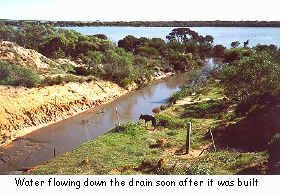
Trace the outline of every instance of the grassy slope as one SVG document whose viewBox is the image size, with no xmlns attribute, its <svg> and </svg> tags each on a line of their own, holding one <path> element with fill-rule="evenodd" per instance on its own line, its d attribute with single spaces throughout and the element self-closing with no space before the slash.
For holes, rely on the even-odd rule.
<svg viewBox="0 0 288 195">
<path fill-rule="evenodd" d="M 223 96 L 223 90 L 215 83 L 211 84 L 200 91 L 195 96 L 191 97 L 189 101 L 201 100 L 200 102 L 193 104 L 174 105 L 157 115 L 157 120 L 161 125 L 153 131 L 150 125 L 147 131 L 142 124 L 135 124 L 129 123 L 115 129 L 96 139 L 83 144 L 72 152 L 57 157 L 46 164 L 38 167 L 28 173 L 30 174 L 237 174 L 245 169 L 257 166 L 260 167 L 267 161 L 268 156 L 266 152 L 246 152 L 219 148 L 214 152 L 209 135 L 207 139 L 207 132 L 217 126 L 232 123 L 238 120 L 233 115 L 231 108 L 234 102 L 219 100 Z M 185 154 L 186 123 L 191 121 L 193 127 L 191 137 L 191 153 Z M 206 98 L 210 98 L 210 101 L 201 101 Z M 202 154 L 203 149 L 208 149 Z"/>
</svg>

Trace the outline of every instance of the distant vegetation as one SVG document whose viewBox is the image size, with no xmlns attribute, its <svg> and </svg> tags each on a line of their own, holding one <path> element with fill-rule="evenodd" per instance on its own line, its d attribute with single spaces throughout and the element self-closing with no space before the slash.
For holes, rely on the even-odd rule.
<svg viewBox="0 0 288 195">
<path fill-rule="evenodd" d="M 97 21 L 86 22 L 78 21 L 47 21 L 25 20 L 0 20 L 0 24 L 4 25 L 19 26 L 23 25 L 23 23 L 27 23 L 39 25 L 39 24 L 43 25 L 62 26 L 62 27 L 67 26 L 134 26 L 138 27 L 142 26 L 149 27 L 202 27 L 206 26 L 217 27 L 280 27 L 280 21 L 218 21 L 220 20 L 212 21 L 130 21 L 132 22 L 122 21 L 107 22 Z"/>
</svg>

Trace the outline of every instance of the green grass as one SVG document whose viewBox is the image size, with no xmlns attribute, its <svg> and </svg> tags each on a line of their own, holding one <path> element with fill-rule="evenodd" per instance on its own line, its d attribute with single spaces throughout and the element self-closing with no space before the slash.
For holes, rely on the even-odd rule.
<svg viewBox="0 0 288 195">
<path fill-rule="evenodd" d="M 214 101 L 202 102 L 196 104 L 186 105 L 183 106 L 185 107 L 184 110 L 185 110 L 181 116 L 183 118 L 217 118 L 219 114 L 223 113 L 223 111 L 228 109 L 229 105 L 231 104 L 230 101 L 218 100 Z"/>
<path fill-rule="evenodd" d="M 90 141 L 83 144 L 78 148 L 72 152 L 57 157 L 47 164 L 40 167 L 32 172 L 34 174 L 107 174 L 113 169 L 121 169 L 127 165 L 136 165 L 141 162 L 145 153 L 146 148 L 147 148 L 145 140 L 147 139 L 147 132 L 144 128 L 132 123 L 129 123 L 121 126 L 122 131 L 118 132 L 112 131 L 104 135 L 93 141 Z M 82 161 L 87 159 L 88 163 L 83 164 Z"/>
<path fill-rule="evenodd" d="M 250 152 L 242 153 L 233 151 L 223 150 L 224 151 L 211 152 L 204 156 L 199 158 L 197 162 L 187 169 L 186 172 L 188 174 L 210 174 L 219 175 L 236 174 L 245 169 L 257 166 L 266 163 L 268 157 L 266 152 L 256 152 L 254 153 Z"/>
</svg>

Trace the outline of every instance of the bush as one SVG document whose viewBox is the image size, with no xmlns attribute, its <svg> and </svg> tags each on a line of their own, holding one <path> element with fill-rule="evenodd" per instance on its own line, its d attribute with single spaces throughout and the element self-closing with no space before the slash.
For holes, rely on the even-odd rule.
<svg viewBox="0 0 288 195">
<path fill-rule="evenodd" d="M 161 105 L 160 106 L 160 110 L 162 111 L 168 108 L 168 105 L 164 104 L 163 104 Z"/>
<path fill-rule="evenodd" d="M 128 135 L 135 136 L 139 135 L 144 134 L 146 133 L 146 129 L 142 127 L 137 124 L 128 122 L 129 123 L 123 124 L 122 124 L 118 126 L 111 130 L 111 132 L 118 133 L 126 134 Z"/>
<path fill-rule="evenodd" d="M 8 63 L 4 62 L 1 62 L 0 65 L 0 84 L 5 85 L 21 86 L 30 87 L 28 88 L 37 86 L 40 82 L 40 78 L 38 74 L 36 73 L 31 69 L 22 67 L 18 65 Z"/>
<path fill-rule="evenodd" d="M 65 72 L 74 72 L 74 66 L 71 64 L 67 63 L 65 64 L 61 64 L 60 66 L 61 70 L 63 70 Z"/>
<path fill-rule="evenodd" d="M 224 85 L 225 89 L 227 95 L 239 97 L 244 98 L 255 92 L 261 93 L 270 92 L 275 90 L 279 88 L 280 82 L 280 65 L 273 60 L 273 56 L 266 52 L 260 52 L 252 51 L 249 56 L 244 56 L 230 65 L 225 66 L 222 72 L 222 84 Z"/>
<path fill-rule="evenodd" d="M 256 92 L 245 98 L 241 101 L 238 104 L 235 111 L 237 115 L 238 116 L 242 116 L 262 106 L 266 103 L 272 101 L 273 101 L 273 99 L 277 98 L 277 95 L 279 98 L 279 93 L 273 94 L 269 92 L 259 94 L 259 92 Z"/>
<path fill-rule="evenodd" d="M 216 57 L 222 58 L 224 55 L 225 50 L 226 48 L 222 45 L 216 45 L 213 47 L 212 54 L 215 58 Z"/>
<path fill-rule="evenodd" d="M 159 56 L 158 50 L 154 48 L 145 46 L 141 46 L 143 47 L 139 47 L 137 50 L 137 54 L 138 54 L 145 57 L 155 57 Z"/>
<path fill-rule="evenodd" d="M 197 63 L 195 61 L 192 54 L 191 53 L 183 54 L 185 53 L 175 52 L 170 52 L 169 56 L 168 56 L 170 64 L 173 66 L 176 71 L 186 71 L 194 65 Z"/>
<path fill-rule="evenodd" d="M 87 76 L 91 74 L 92 73 L 91 70 L 90 70 L 85 67 L 79 66 L 81 67 L 74 67 L 74 70 L 76 75 Z"/>
<path fill-rule="evenodd" d="M 58 75 L 59 76 L 54 77 L 50 77 L 50 76 L 44 78 L 44 80 L 42 82 L 43 85 L 47 86 L 58 85 L 63 83 L 63 79 L 62 77 Z"/>
<path fill-rule="evenodd" d="M 162 110 L 158 107 L 154 108 L 152 110 L 153 113 L 160 113 L 161 111 Z"/>
</svg>

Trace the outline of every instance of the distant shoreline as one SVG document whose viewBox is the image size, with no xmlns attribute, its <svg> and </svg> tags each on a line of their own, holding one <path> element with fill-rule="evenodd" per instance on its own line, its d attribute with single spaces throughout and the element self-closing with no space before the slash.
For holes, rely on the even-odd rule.
<svg viewBox="0 0 288 195">
<path fill-rule="evenodd" d="M 280 27 L 280 21 L 217 21 L 219 20 L 213 21 L 113 21 L 109 22 L 99 21 L 52 21 L 30 20 L 18 20 L 0 19 L 0 25 L 11 26 L 19 26 L 26 23 L 37 25 L 47 25 L 65 27 L 80 26 L 95 26 L 93 27 L 102 26 L 117 26 L 122 27 L 126 26 L 137 27 Z"/>
</svg>

